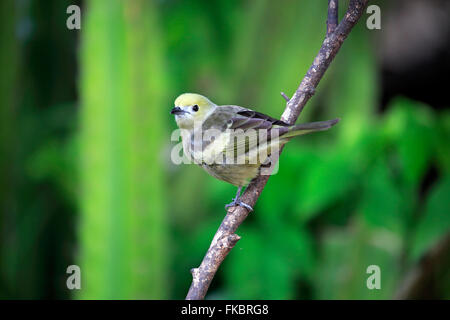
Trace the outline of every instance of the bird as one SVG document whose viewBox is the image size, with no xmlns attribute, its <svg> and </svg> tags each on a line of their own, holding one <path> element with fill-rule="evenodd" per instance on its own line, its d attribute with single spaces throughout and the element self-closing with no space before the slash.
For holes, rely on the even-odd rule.
<svg viewBox="0 0 450 320">
<path fill-rule="evenodd" d="M 253 179 L 259 175 L 261 168 L 270 165 L 272 151 L 282 146 L 294 137 L 312 132 L 328 130 L 341 119 L 337 118 L 331 120 L 292 125 L 254 110 L 235 105 L 217 105 L 203 95 L 192 93 L 183 93 L 176 98 L 171 112 L 175 117 L 176 124 L 179 128 L 182 141 L 183 151 L 187 158 L 203 168 L 210 175 L 220 180 L 230 183 L 238 188 L 235 198 L 225 208 L 240 206 L 246 208 L 249 212 L 254 211 L 252 207 L 241 200 L 241 190 L 249 184 Z"/>
</svg>

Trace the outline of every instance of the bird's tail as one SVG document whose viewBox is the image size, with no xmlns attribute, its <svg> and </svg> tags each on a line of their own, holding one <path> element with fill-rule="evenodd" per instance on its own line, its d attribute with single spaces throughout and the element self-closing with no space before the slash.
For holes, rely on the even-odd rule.
<svg viewBox="0 0 450 320">
<path fill-rule="evenodd" d="M 330 128 L 334 125 L 339 122 L 340 118 L 336 118 L 331 120 L 315 122 L 307 123 L 296 125 L 290 126 L 288 132 L 282 135 L 283 138 L 289 138 L 310 133 L 313 132 L 326 130 Z"/>
</svg>

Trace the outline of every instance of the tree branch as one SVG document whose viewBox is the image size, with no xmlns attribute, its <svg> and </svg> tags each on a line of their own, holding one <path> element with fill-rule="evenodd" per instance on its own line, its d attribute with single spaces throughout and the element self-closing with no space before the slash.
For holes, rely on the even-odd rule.
<svg viewBox="0 0 450 320">
<path fill-rule="evenodd" d="M 346 38 L 363 13 L 369 0 L 351 0 L 347 11 L 344 17 L 333 33 L 329 33 L 325 38 L 319 52 L 310 68 L 291 99 L 282 93 L 283 97 L 288 100 L 286 108 L 282 115 L 281 120 L 290 124 L 294 124 L 307 102 L 315 92 L 315 89 Z M 229 209 L 214 237 L 210 246 L 200 266 L 191 270 L 193 276 L 193 280 L 186 298 L 188 300 L 198 300 L 204 298 L 215 274 L 223 260 L 236 243 L 241 238 L 234 234 L 237 229 L 240 225 L 247 217 L 249 213 L 245 208 L 238 206 Z M 260 195 L 270 176 L 271 175 L 260 175 L 251 182 L 242 196 L 242 201 L 254 207 Z M 332 1 L 329 3 L 337 3 L 337 1 Z M 281 153 L 283 148 L 279 148 Z"/>
</svg>

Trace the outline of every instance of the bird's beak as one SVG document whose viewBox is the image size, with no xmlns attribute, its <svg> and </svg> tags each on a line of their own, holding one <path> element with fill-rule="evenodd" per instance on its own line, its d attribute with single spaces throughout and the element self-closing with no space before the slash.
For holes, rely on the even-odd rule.
<svg viewBox="0 0 450 320">
<path fill-rule="evenodd" d="M 171 110 L 171 114 L 176 114 L 174 115 L 181 114 L 185 113 L 187 112 L 179 107 L 175 107 Z"/>
</svg>

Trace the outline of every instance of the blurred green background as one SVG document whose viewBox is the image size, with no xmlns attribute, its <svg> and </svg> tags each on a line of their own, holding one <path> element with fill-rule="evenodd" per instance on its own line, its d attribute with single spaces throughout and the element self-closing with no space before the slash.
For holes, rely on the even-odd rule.
<svg viewBox="0 0 450 320">
<path fill-rule="evenodd" d="M 279 118 L 286 104 L 278 92 L 293 93 L 315 56 L 324 38 L 327 0 L 278 1 L 256 0 L 181 1 L 177 0 L 143 1 L 66 1 L 8 0 L 0 2 L 0 82 L 0 171 L 0 298 L 127 299 L 184 299 L 191 280 L 190 269 L 199 265 L 226 211 L 222 208 L 234 195 L 235 187 L 214 179 L 194 165 L 173 165 L 169 154 L 177 142 L 169 141 L 176 124 L 169 113 L 177 94 L 197 91 L 219 104 L 239 104 Z M 279 173 L 271 177 L 255 209 L 237 232 L 242 238 L 219 269 L 207 297 L 213 299 L 392 299 L 423 255 L 450 231 L 450 118 L 448 95 L 450 20 L 445 1 L 408 1 L 371 1 L 381 6 L 382 30 L 367 30 L 365 15 L 350 35 L 298 121 L 305 122 L 341 117 L 339 125 L 328 131 L 293 140 L 281 155 Z M 450 298 L 450 263 L 448 253 L 438 263 L 419 298 Z M 66 268 L 73 264 L 81 266 L 81 290 L 66 289 Z M 67 7 L 74 3 L 81 7 L 81 30 L 66 29 Z M 381 270 L 381 290 L 369 290 L 366 285 L 368 265 L 378 265 Z M 340 1 L 341 18 L 348 1 Z"/>
</svg>

